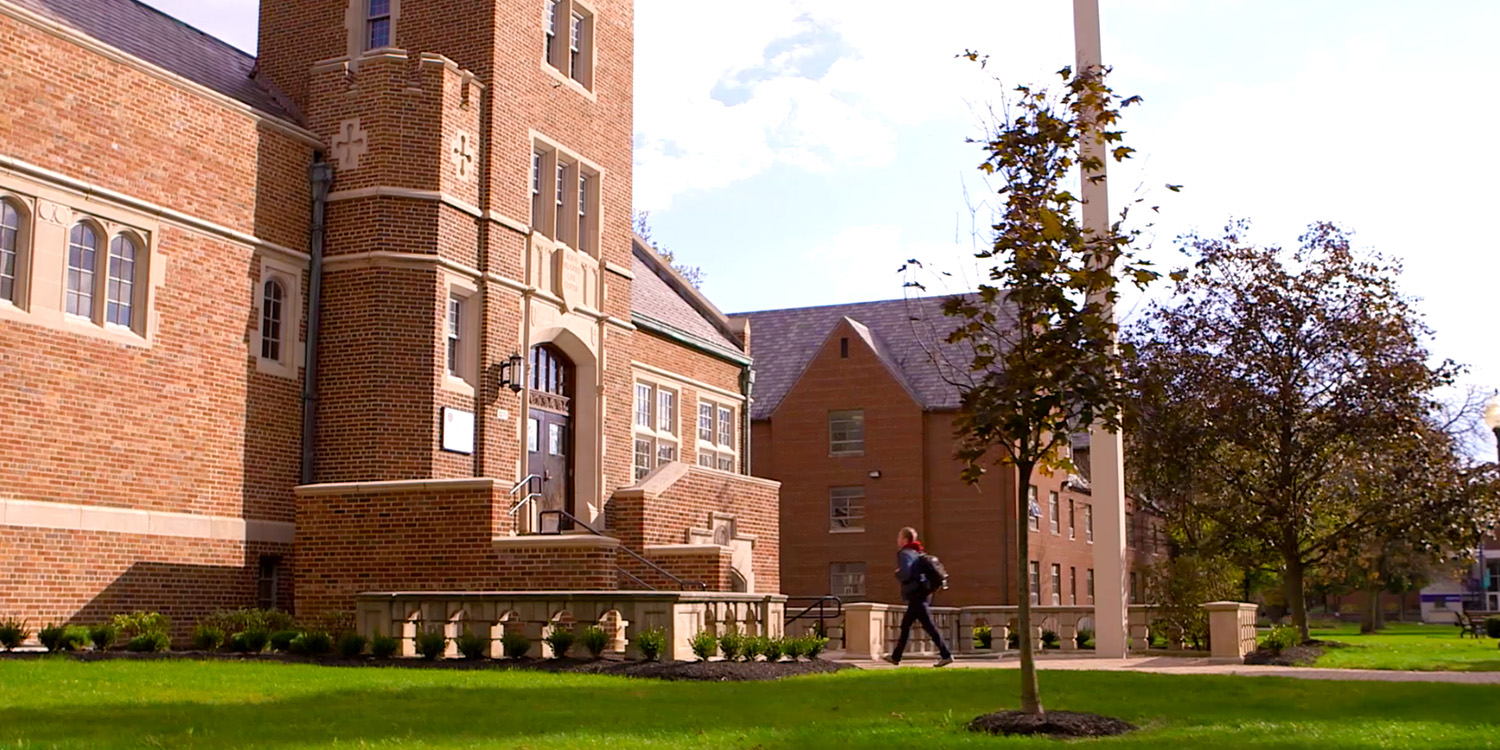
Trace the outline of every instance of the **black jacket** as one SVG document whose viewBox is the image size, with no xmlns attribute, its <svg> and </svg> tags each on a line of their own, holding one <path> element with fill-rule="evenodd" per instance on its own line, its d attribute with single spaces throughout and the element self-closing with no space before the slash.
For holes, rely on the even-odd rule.
<svg viewBox="0 0 1500 750">
<path fill-rule="evenodd" d="M 927 596 L 926 584 L 922 572 L 922 567 L 919 563 L 921 554 L 912 548 L 903 548 L 897 552 L 897 571 L 896 575 L 900 584 L 902 600 L 909 602 L 919 600 L 925 600 Z"/>
</svg>

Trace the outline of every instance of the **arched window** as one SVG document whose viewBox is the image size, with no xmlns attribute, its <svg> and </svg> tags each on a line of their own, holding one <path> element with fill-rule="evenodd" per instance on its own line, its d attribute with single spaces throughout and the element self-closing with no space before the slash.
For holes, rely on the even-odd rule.
<svg viewBox="0 0 1500 750">
<path fill-rule="evenodd" d="M 87 318 L 93 318 L 96 257 L 99 247 L 98 232 L 86 222 L 73 225 L 70 235 L 67 272 L 66 313 Z"/>
<path fill-rule="evenodd" d="M 13 304 L 18 303 L 19 287 L 18 278 L 21 268 L 19 257 L 20 248 L 21 216 L 18 210 L 9 202 L 0 198 L 0 299 Z"/>
<path fill-rule="evenodd" d="M 136 241 L 125 235 L 118 235 L 110 242 L 106 284 L 106 300 L 105 323 L 130 328 L 134 322 L 134 306 L 138 249 Z"/>
<path fill-rule="evenodd" d="M 265 281 L 263 287 L 261 330 L 261 358 L 280 362 L 283 338 L 283 308 L 285 297 L 285 290 L 279 279 L 271 278 Z"/>
</svg>

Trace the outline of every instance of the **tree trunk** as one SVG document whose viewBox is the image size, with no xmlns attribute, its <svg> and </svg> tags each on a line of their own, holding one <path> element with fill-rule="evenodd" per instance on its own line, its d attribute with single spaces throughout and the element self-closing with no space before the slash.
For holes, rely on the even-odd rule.
<svg viewBox="0 0 1500 750">
<path fill-rule="evenodd" d="M 1038 716 L 1044 713 L 1039 696 L 1039 686 L 1035 663 L 1035 641 L 1031 624 L 1029 537 L 1029 518 L 1028 489 L 1033 467 L 1032 463 L 1017 463 L 1017 547 L 1019 591 L 1018 614 L 1021 684 L 1021 711 Z"/>
<path fill-rule="evenodd" d="M 1379 600 L 1379 590 L 1374 584 L 1366 584 L 1364 591 L 1366 600 L 1361 620 L 1360 633 L 1367 634 L 1375 632 L 1380 629 Z"/>
<path fill-rule="evenodd" d="M 1385 616 L 1382 599 L 1383 589 L 1377 587 L 1374 592 L 1374 600 L 1375 604 L 1374 613 L 1374 625 L 1376 631 L 1384 630 L 1385 624 Z"/>
<path fill-rule="evenodd" d="M 1304 566 L 1298 555 L 1294 552 L 1290 554 L 1283 553 L 1285 566 L 1284 577 L 1284 592 L 1292 619 L 1293 625 L 1298 628 L 1301 640 L 1305 642 L 1310 638 L 1307 617 L 1304 589 Z"/>
</svg>

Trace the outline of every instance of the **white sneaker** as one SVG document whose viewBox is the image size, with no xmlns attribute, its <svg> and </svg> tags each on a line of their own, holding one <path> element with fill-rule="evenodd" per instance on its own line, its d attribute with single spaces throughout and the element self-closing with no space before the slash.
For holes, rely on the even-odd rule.
<svg viewBox="0 0 1500 750">
<path fill-rule="evenodd" d="M 935 663 L 934 668 L 939 668 L 947 666 L 954 662 L 953 658 L 949 657 L 944 657 Z"/>
</svg>

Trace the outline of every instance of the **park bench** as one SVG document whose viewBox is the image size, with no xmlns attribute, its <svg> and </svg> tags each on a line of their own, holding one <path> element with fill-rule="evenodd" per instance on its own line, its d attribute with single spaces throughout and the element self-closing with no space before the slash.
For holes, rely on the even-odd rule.
<svg viewBox="0 0 1500 750">
<path fill-rule="evenodd" d="M 1484 618 L 1468 612 L 1462 612 L 1458 615 L 1457 624 L 1461 632 L 1461 637 L 1466 636 L 1471 636 L 1477 639 L 1486 636 Z"/>
</svg>

